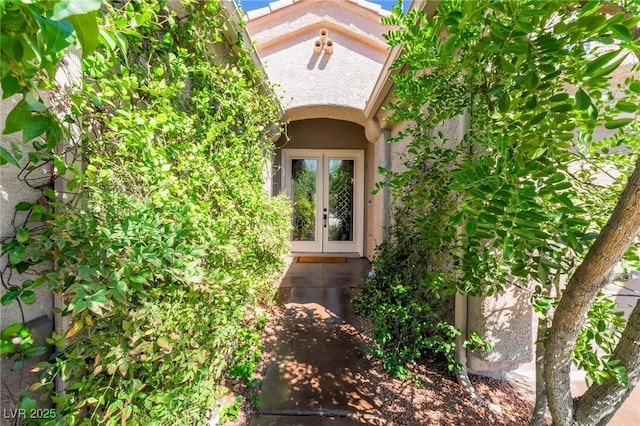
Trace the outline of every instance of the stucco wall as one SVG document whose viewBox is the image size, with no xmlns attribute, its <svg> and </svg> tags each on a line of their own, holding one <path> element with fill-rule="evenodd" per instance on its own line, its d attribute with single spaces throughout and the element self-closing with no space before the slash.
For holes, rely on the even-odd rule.
<svg viewBox="0 0 640 426">
<path fill-rule="evenodd" d="M 325 105 L 343 105 L 361 109 L 368 93 L 372 90 L 373 83 L 380 69 L 380 63 L 371 58 L 376 52 L 359 46 L 343 34 L 336 32 L 329 33 L 335 44 L 333 55 L 319 54 L 313 52 L 313 43 L 319 33 L 313 29 L 296 37 L 289 48 L 273 52 L 263 57 L 266 70 L 271 81 L 276 84 L 276 90 L 282 98 L 283 108 L 288 109 L 308 105 L 320 104 Z"/>
<path fill-rule="evenodd" d="M 28 145 L 22 144 L 22 132 L 4 135 L 0 138 L 0 145 L 11 153 L 11 142 L 15 143 L 22 148 L 25 156 L 20 162 L 20 168 L 7 164 L 0 167 L 0 238 L 3 240 L 14 237 L 16 230 L 13 223 L 20 227 L 26 218 L 26 212 L 15 212 L 15 207 L 19 202 L 26 201 L 32 203 L 37 202 L 41 195 L 41 191 L 31 188 L 24 180 L 24 173 L 21 173 L 21 169 L 26 163 L 26 158 L 33 149 Z M 51 309 L 53 305 L 52 295 L 44 288 L 39 288 L 35 290 L 37 294 L 37 302 L 32 305 L 24 305 L 24 317 L 27 322 L 43 315 L 51 316 Z M 22 321 L 22 316 L 17 302 L 10 305 L 1 307 L 2 326 L 13 323 Z M 7 115 L 21 98 L 17 95 L 2 101 L 0 105 L 0 128 L 4 129 Z M 25 280 L 34 278 L 33 274 L 27 272 L 23 274 L 14 273 L 6 284 L 11 285 L 20 285 Z M 44 179 L 52 172 L 52 167 L 46 167 L 30 178 L 35 180 Z M 6 256 L 1 256 L 0 261 L 0 270 L 4 270 L 8 260 Z M 0 294 L 4 294 L 7 290 L 0 286 Z"/>
<path fill-rule="evenodd" d="M 282 106 L 285 111 L 303 107 L 315 107 L 314 117 L 333 117 L 330 109 L 321 110 L 317 106 L 338 106 L 347 107 L 360 114 L 347 119 L 363 124 L 361 112 L 377 78 L 387 52 L 382 36 L 387 29 L 379 23 L 381 15 L 346 1 L 330 1 L 306 0 L 275 10 L 271 13 L 260 16 L 250 13 L 247 28 L 253 39 L 271 82 L 275 84 L 277 93 L 282 97 Z M 318 39 L 320 28 L 328 29 L 328 37 L 334 42 L 333 53 L 314 52 L 314 42 Z"/>
</svg>

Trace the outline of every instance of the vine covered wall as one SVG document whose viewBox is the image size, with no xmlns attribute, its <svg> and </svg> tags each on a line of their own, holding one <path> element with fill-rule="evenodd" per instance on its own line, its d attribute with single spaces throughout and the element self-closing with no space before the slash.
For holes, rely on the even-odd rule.
<svg viewBox="0 0 640 426">
<path fill-rule="evenodd" d="M 251 381 L 258 345 L 255 334 L 263 323 L 259 305 L 271 302 L 273 281 L 280 272 L 287 252 L 290 206 L 282 197 L 268 198 L 263 185 L 265 165 L 274 150 L 266 130 L 278 120 L 278 107 L 243 45 L 228 46 L 225 35 L 233 30 L 218 2 L 168 2 L 153 0 L 103 3 L 99 1 L 24 3 L 2 3 L 2 96 L 19 99 L 9 114 L 4 134 L 22 133 L 22 140 L 2 151 L 2 167 L 54 171 L 34 188 L 42 193 L 37 202 L 18 202 L 13 235 L 3 235 L 2 307 L 37 304 L 36 289 L 48 289 L 65 303 L 56 313 L 69 322 L 68 329 L 55 331 L 42 346 L 34 342 L 31 329 L 22 322 L 2 325 L 2 355 L 20 368 L 25 359 L 43 355 L 34 384 L 15 398 L 19 408 L 35 408 L 34 390 L 53 401 L 57 421 L 67 424 L 165 423 L 194 424 L 222 393 L 221 379 L 234 375 Z M 78 85 L 64 93 L 53 77 L 64 53 L 77 42 L 82 48 L 82 74 Z M 50 101 L 51 94 L 63 95 L 67 107 L 56 110 Z M 67 383 L 64 393 L 54 385 L 58 378 Z M 29 279 L 15 279 L 34 272 Z"/>
</svg>

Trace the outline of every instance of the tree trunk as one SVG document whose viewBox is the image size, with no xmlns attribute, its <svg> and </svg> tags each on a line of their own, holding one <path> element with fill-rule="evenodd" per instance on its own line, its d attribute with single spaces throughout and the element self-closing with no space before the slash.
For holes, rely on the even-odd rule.
<svg viewBox="0 0 640 426">
<path fill-rule="evenodd" d="M 544 423 L 544 418 L 547 406 L 547 401 L 543 374 L 544 368 L 545 345 L 544 341 L 544 337 L 548 329 L 549 319 L 547 318 L 540 318 L 537 329 L 537 338 L 535 358 L 536 375 L 535 404 L 534 410 L 528 426 L 542 426 Z"/>
<path fill-rule="evenodd" d="M 548 401 L 554 424 L 561 426 L 574 424 L 574 405 L 570 389 L 570 377 L 571 355 L 588 311 L 597 294 L 609 282 L 613 269 L 633 242 L 640 229 L 640 159 L 638 159 L 634 170 L 610 218 L 569 281 L 555 312 L 546 348 L 544 375 Z"/>
<path fill-rule="evenodd" d="M 640 375 L 640 300 L 635 306 L 629 318 L 621 339 L 613 353 L 611 359 L 620 361 L 619 365 L 626 368 L 628 376 L 628 386 L 622 386 L 614 379 L 610 379 L 601 385 L 593 384 L 575 404 L 575 419 L 579 425 L 606 425 L 616 411 L 630 394 L 638 382 Z"/>
</svg>

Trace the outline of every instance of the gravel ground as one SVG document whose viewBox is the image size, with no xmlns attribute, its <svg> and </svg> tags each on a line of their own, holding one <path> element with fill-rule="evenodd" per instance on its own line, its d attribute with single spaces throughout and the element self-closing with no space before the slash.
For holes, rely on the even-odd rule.
<svg viewBox="0 0 640 426">
<path fill-rule="evenodd" d="M 423 425 L 461 425 L 504 426 L 527 425 L 533 408 L 505 381 L 470 375 L 471 380 L 478 394 L 486 401 L 501 406 L 501 413 L 480 406 L 467 396 L 457 382 L 454 374 L 448 372 L 443 361 L 433 358 L 409 367 L 414 379 L 407 381 L 403 381 L 391 378 L 383 369 L 381 363 L 375 359 L 371 359 L 371 368 L 363 374 L 376 389 L 376 393 L 382 400 L 382 417 L 387 420 L 386 424 L 402 426 Z M 269 321 L 262 335 L 264 347 L 261 364 L 256 372 L 255 377 L 261 382 L 267 365 L 271 362 L 279 328 L 279 322 L 284 314 L 289 289 L 280 289 L 277 305 L 269 309 Z M 224 398 L 223 403 L 230 404 L 240 395 L 243 400 L 236 419 L 224 424 L 235 426 L 247 425 L 259 401 L 260 385 L 253 389 L 248 389 L 238 383 L 228 382 L 229 393 Z M 359 325 L 361 338 L 366 342 L 371 341 L 367 330 L 371 328 L 365 322 Z"/>
</svg>

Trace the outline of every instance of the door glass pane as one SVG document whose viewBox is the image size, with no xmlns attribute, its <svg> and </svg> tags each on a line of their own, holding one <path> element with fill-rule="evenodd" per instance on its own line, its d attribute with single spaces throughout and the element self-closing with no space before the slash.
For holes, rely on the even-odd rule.
<svg viewBox="0 0 640 426">
<path fill-rule="evenodd" d="M 316 175 L 317 159 L 292 159 L 291 169 L 292 177 L 292 191 L 293 213 L 292 220 L 293 226 L 291 239 L 294 241 L 315 241 L 316 237 L 315 233 L 316 229 Z"/>
<path fill-rule="evenodd" d="M 353 241 L 354 180 L 354 160 L 329 159 L 329 233 L 328 237 L 329 241 Z"/>
</svg>

